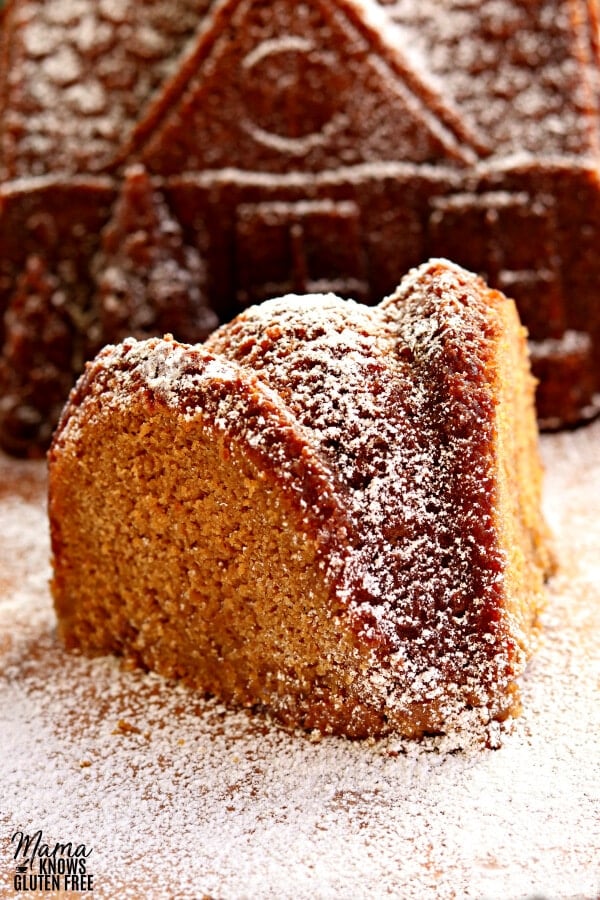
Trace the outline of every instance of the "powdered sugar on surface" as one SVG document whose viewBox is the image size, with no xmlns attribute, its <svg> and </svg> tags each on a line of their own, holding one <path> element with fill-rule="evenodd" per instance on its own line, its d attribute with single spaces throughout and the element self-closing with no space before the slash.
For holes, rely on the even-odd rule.
<svg viewBox="0 0 600 900">
<path fill-rule="evenodd" d="M 0 897 L 11 897 L 14 865 L 9 839 L 16 829 L 43 830 L 45 840 L 83 842 L 93 851 L 88 861 L 96 897 L 363 898 L 391 896 L 417 900 L 455 898 L 593 900 L 600 895 L 599 756 L 596 737 L 600 730 L 599 678 L 600 594 L 600 421 L 574 432 L 544 436 L 541 444 L 547 468 L 545 508 L 555 534 L 561 568 L 552 585 L 541 648 L 525 675 L 523 692 L 524 712 L 496 750 L 474 749 L 449 754 L 427 745 L 389 741 L 371 744 L 330 738 L 314 744 L 303 736 L 284 733 L 264 719 L 222 709 L 152 675 L 122 671 L 113 659 L 87 660 L 64 652 L 56 641 L 47 580 L 49 574 L 43 464 L 0 459 L 0 793 Z"/>
</svg>

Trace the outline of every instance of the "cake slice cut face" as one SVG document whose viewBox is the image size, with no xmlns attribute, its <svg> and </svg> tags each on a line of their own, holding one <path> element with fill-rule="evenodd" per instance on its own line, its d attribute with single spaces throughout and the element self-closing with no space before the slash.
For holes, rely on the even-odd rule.
<svg viewBox="0 0 600 900">
<path fill-rule="evenodd" d="M 80 379 L 65 410 L 50 452 L 50 513 L 54 572 L 52 587 L 61 635 L 68 646 L 92 653 L 112 652 L 231 704 L 266 708 L 283 724 L 356 737 L 394 733 L 412 737 L 461 729 L 466 721 L 502 719 L 518 709 L 518 681 L 533 646 L 551 558 L 540 510 L 541 474 L 526 340 L 513 303 L 472 275 L 444 261 L 433 261 L 408 274 L 395 293 L 373 309 L 329 295 L 280 298 L 250 309 L 198 347 L 167 340 L 129 341 L 102 351 Z"/>
</svg>

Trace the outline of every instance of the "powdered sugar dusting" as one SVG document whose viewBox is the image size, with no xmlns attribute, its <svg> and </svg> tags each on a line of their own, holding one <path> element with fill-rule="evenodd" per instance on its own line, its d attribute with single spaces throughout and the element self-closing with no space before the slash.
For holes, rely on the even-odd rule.
<svg viewBox="0 0 600 900">
<path fill-rule="evenodd" d="M 14 145 L 5 144 L 7 166 L 13 175 L 33 175 L 49 171 L 94 171 L 111 161 L 125 131 L 132 126 L 140 109 L 173 68 L 209 3 L 203 0 L 180 0 L 174 13 L 171 2 L 150 0 L 142 5 L 129 2 L 116 4 L 110 0 L 92 4 L 78 0 L 56 0 L 49 4 L 28 1 L 17 5 L 10 40 L 10 70 L 7 74 L 7 118 L 19 135 Z"/>
<path fill-rule="evenodd" d="M 9 896 L 14 866 L 8 841 L 15 829 L 42 830 L 49 841 L 85 841 L 93 850 L 88 869 L 95 875 L 95 895 L 114 898 L 193 896 L 283 898 L 400 896 L 409 900 L 448 900 L 455 897 L 594 900 L 600 887 L 597 853 L 600 831 L 595 802 L 600 786 L 600 766 L 593 736 L 598 733 L 599 611 L 600 422 L 579 431 L 543 437 L 542 448 L 547 465 L 545 508 L 556 536 L 562 571 L 554 581 L 541 650 L 528 670 L 524 685 L 524 712 L 498 750 L 478 749 L 447 755 L 429 751 L 431 746 L 389 741 L 372 744 L 329 738 L 315 745 L 302 736 L 284 734 L 263 719 L 225 711 L 151 675 L 121 671 L 114 660 L 89 661 L 63 652 L 54 637 L 54 619 L 45 582 L 48 576 L 43 464 L 21 464 L 0 456 L 1 597 L 0 754 L 2 841 L 0 845 L 0 894 Z"/>
<path fill-rule="evenodd" d="M 369 683 L 372 694 L 391 709 L 416 699 L 420 703 L 446 698 L 445 718 L 450 723 L 461 706 L 459 683 L 478 696 L 480 707 L 495 703 L 482 686 L 491 681 L 501 692 L 511 680 L 502 636 L 507 625 L 506 610 L 491 623 L 484 611 L 502 589 L 504 557 L 490 536 L 493 481 L 489 453 L 494 428 L 487 391 L 471 392 L 488 349 L 485 338 L 487 323 L 477 297 L 477 287 L 448 263 L 433 261 L 407 277 L 398 294 L 372 310 L 331 296 L 287 297 L 252 308 L 209 338 L 206 347 L 238 362 L 279 393 L 336 475 L 344 504 L 359 536 L 346 560 L 340 594 L 355 612 L 367 637 L 384 636 L 394 660 L 392 675 L 375 666 Z M 458 388 L 460 364 L 452 391 L 433 374 L 460 346 L 468 356 L 468 391 Z M 463 509 L 456 500 L 456 483 L 470 499 Z M 528 646 L 516 623 L 510 625 L 521 645 Z M 440 297 L 432 301 L 432 284 L 439 286 Z"/>
</svg>

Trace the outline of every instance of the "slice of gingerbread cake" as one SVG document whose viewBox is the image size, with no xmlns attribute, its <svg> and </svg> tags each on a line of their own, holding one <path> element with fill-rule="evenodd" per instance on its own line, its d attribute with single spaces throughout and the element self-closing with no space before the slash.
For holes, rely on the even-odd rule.
<svg viewBox="0 0 600 900">
<path fill-rule="evenodd" d="M 332 295 L 289 296 L 252 307 L 199 346 L 183 345 L 171 339 L 128 340 L 104 349 L 88 367 L 72 393 L 51 447 L 49 499 L 54 574 L 52 587 L 61 636 L 67 646 L 93 654 L 114 653 L 231 704 L 265 708 L 286 725 L 357 737 L 395 733 L 412 737 L 458 729 L 465 720 L 502 719 L 518 709 L 518 682 L 535 641 L 550 555 L 540 508 L 541 479 L 531 377 L 524 333 L 513 302 L 486 287 L 480 279 L 445 261 L 433 261 L 408 274 L 395 293 L 373 309 Z"/>
</svg>

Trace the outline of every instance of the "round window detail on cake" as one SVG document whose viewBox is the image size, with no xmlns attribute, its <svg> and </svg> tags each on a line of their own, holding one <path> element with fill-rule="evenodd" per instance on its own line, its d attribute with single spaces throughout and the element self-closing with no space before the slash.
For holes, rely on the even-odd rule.
<svg viewBox="0 0 600 900">
<path fill-rule="evenodd" d="M 247 114 L 244 124 L 246 129 L 258 142 L 283 152 L 302 153 L 314 145 L 326 141 L 339 125 L 342 117 L 338 110 L 338 101 L 340 92 L 339 77 L 333 53 L 317 49 L 311 42 L 301 37 L 289 36 L 284 38 L 262 41 L 243 61 L 242 92 Z"/>
</svg>

